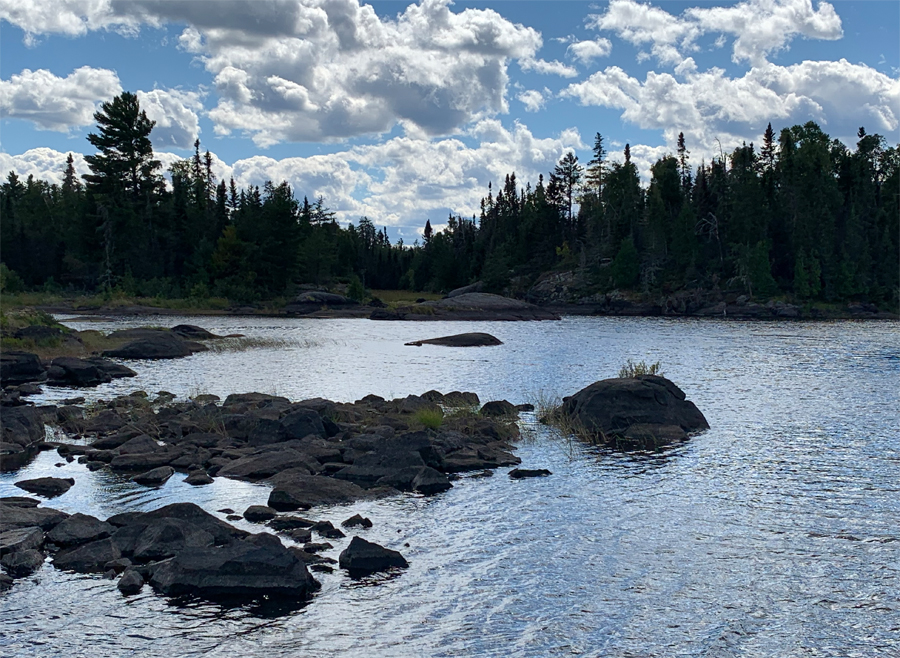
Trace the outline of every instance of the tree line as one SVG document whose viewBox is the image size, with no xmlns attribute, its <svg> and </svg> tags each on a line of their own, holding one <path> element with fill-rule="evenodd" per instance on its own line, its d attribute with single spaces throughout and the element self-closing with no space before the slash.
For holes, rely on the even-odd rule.
<svg viewBox="0 0 900 658">
<path fill-rule="evenodd" d="M 769 124 L 758 150 L 751 142 L 694 167 L 682 134 L 675 152 L 652 165 L 649 185 L 644 187 L 626 144 L 623 162 L 609 162 L 602 135 L 596 134 L 591 160 L 582 166 L 573 152 L 566 153 L 547 177 L 521 185 L 513 172 L 496 189 L 490 184 L 477 217 L 450 216 L 444 229 L 436 232 L 427 220 L 421 244 L 394 243 L 366 217 L 343 228 L 321 198 L 300 200 L 286 182 L 242 188 L 213 176 L 211 154 L 196 143 L 193 156 L 170 166 L 171 185 L 166 185 L 148 137 L 153 127 L 133 93 L 125 92 L 97 110 L 97 130 L 87 137 L 98 153 L 85 158 L 91 172 L 79 180 L 70 154 L 61 185 L 28 177 L 24 183 L 11 171 L 0 188 L 0 266 L 6 291 L 19 287 L 118 292 L 137 296 L 222 297 L 241 302 L 292 295 L 299 283 L 347 283 L 358 298 L 366 288 L 446 291 L 479 280 L 491 291 L 522 290 L 548 270 L 575 270 L 593 291 L 628 290 L 650 294 L 669 293 L 687 288 L 743 290 L 754 297 L 789 296 L 798 301 L 862 300 L 897 305 L 900 270 L 900 151 L 860 127 L 855 151 L 832 139 L 813 122 L 783 129 L 777 137 Z"/>
</svg>

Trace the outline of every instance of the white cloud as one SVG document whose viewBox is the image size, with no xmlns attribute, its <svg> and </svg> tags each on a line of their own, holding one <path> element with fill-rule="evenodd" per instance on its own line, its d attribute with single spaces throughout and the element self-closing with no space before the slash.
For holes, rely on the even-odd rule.
<svg viewBox="0 0 900 658">
<path fill-rule="evenodd" d="M 899 128 L 900 82 L 866 66 L 840 60 L 836 62 L 804 62 L 788 67 L 765 63 L 739 78 L 728 78 L 720 68 L 700 73 L 686 68 L 683 81 L 668 73 L 649 72 L 642 82 L 617 67 L 609 67 L 590 76 L 586 81 L 570 85 L 560 95 L 576 99 L 583 105 L 593 105 L 621 109 L 623 120 L 645 129 L 662 129 L 668 148 L 673 149 L 678 133 L 683 131 L 690 142 L 708 154 L 718 151 L 717 139 L 729 149 L 744 141 L 757 141 L 768 122 L 785 125 L 815 120 L 836 137 L 851 138 L 860 123 L 865 123 L 870 132 L 894 132 Z"/>
<path fill-rule="evenodd" d="M 555 60 L 549 62 L 541 59 L 528 58 L 524 58 L 519 61 L 520 67 L 524 71 L 533 71 L 540 74 L 558 75 L 562 77 L 575 77 L 579 74 L 575 68 Z"/>
<path fill-rule="evenodd" d="M 33 175 L 36 179 L 45 180 L 51 183 L 62 184 L 68 152 L 59 152 L 53 149 L 45 147 L 31 149 L 20 155 L 11 155 L 0 151 L 0 173 L 5 181 L 9 172 L 13 171 L 24 181 L 29 175 Z M 73 152 L 73 165 L 79 177 L 90 172 L 82 154 Z"/>
<path fill-rule="evenodd" d="M 517 98 L 525 107 L 526 111 L 532 112 L 536 112 L 543 108 L 545 104 L 545 99 L 542 92 L 535 90 L 525 90 L 518 94 Z"/>
<path fill-rule="evenodd" d="M 696 40 L 706 33 L 720 33 L 714 45 L 721 48 L 725 43 L 724 34 L 735 37 L 732 58 L 735 62 L 747 61 L 758 66 L 771 54 L 782 50 L 797 36 L 814 39 L 836 40 L 842 37 L 841 21 L 831 4 L 822 1 L 814 8 L 811 0 L 748 0 L 726 7 L 695 7 L 687 9 L 681 16 L 675 16 L 660 8 L 630 0 L 611 0 L 605 13 L 589 16 L 588 25 L 597 29 L 615 32 L 617 36 L 637 46 L 650 45 L 652 55 L 662 64 L 677 65 L 689 53 L 697 50 Z"/>
<path fill-rule="evenodd" d="M 150 138 L 156 148 L 170 147 L 185 149 L 192 147 L 200 132 L 198 114 L 203 108 L 200 92 L 175 89 L 166 90 L 155 89 L 148 92 L 138 91 L 137 95 L 142 109 L 147 113 L 148 118 L 156 122 Z"/>
<path fill-rule="evenodd" d="M 122 91 L 117 74 L 112 70 L 80 67 L 63 79 L 44 69 L 33 71 L 26 69 L 7 80 L 0 80 L 0 112 L 5 117 L 23 119 L 33 122 L 41 129 L 65 132 L 72 128 L 88 125 L 93 122 L 93 114 L 101 101 L 108 100 Z"/>
<path fill-rule="evenodd" d="M 589 64 L 595 59 L 605 57 L 609 55 L 612 49 L 612 43 L 607 39 L 603 38 L 599 38 L 594 40 L 575 42 L 570 45 L 567 50 L 574 58 L 584 64 Z"/>
<path fill-rule="evenodd" d="M 0 0 L 0 20 L 4 20 L 25 31 L 25 42 L 30 45 L 34 43 L 36 35 L 47 34 L 60 34 L 68 36 L 81 36 L 91 30 L 106 29 L 114 29 L 121 32 L 133 32 L 137 26 L 137 21 L 130 17 L 113 15 L 109 0 L 55 0 L 51 3 L 44 0 Z"/>
</svg>

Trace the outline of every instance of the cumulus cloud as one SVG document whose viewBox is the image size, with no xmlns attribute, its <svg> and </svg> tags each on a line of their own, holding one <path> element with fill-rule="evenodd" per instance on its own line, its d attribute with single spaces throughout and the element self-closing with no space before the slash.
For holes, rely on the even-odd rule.
<svg viewBox="0 0 900 658">
<path fill-rule="evenodd" d="M 155 89 L 148 92 L 138 91 L 137 94 L 141 107 L 156 124 L 151 134 L 151 140 L 156 148 L 174 147 L 184 149 L 191 148 L 200 133 L 198 113 L 203 109 L 202 97 L 199 92 L 176 89 L 165 90 Z"/>
<path fill-rule="evenodd" d="M 525 90 L 518 94 L 517 98 L 525 107 L 526 111 L 532 112 L 536 112 L 543 108 L 545 103 L 544 95 L 540 91 L 534 90 Z"/>
<path fill-rule="evenodd" d="M 813 119 L 837 137 L 850 138 L 860 123 L 865 123 L 871 132 L 893 132 L 899 128 L 900 82 L 864 65 L 852 64 L 843 59 L 836 62 L 806 61 L 786 68 L 767 63 L 753 68 L 742 77 L 729 79 L 720 68 L 698 73 L 689 68 L 681 81 L 669 73 L 649 72 L 643 81 L 631 76 L 619 67 L 609 67 L 592 75 L 585 81 L 569 85 L 561 94 L 583 104 L 622 109 L 622 118 L 642 128 L 662 130 L 669 148 L 674 148 L 678 132 L 683 131 L 691 142 L 710 153 L 717 139 L 727 146 L 758 139 L 768 122 L 784 124 L 801 123 Z"/>
<path fill-rule="evenodd" d="M 723 35 L 735 36 L 732 59 L 736 62 L 747 61 L 759 66 L 770 55 L 783 49 L 796 37 L 832 40 L 842 38 L 841 20 L 830 3 L 820 1 L 815 9 L 811 0 L 747 0 L 728 7 L 696 7 L 687 9 L 681 16 L 675 16 L 660 8 L 630 0 L 612 0 L 605 13 L 589 16 L 588 25 L 597 29 L 615 32 L 617 36 L 637 46 L 649 45 L 653 56 L 663 64 L 678 65 L 689 52 L 697 50 L 697 38 L 708 33 L 718 33 L 717 47 L 724 45 Z"/>
<path fill-rule="evenodd" d="M 612 49 L 612 44 L 608 39 L 602 38 L 592 40 L 575 42 L 568 46 L 567 51 L 577 60 L 584 64 L 589 64 L 596 59 L 608 56 Z"/>
<path fill-rule="evenodd" d="M 32 174 L 36 179 L 45 180 L 51 183 L 62 184 L 68 152 L 60 152 L 50 148 L 38 147 L 27 151 L 19 155 L 11 155 L 0 151 L 0 172 L 5 180 L 10 171 L 14 172 L 23 180 Z M 79 176 L 90 172 L 82 154 L 73 152 L 73 162 L 76 172 Z"/>
<path fill-rule="evenodd" d="M 91 30 L 106 29 L 114 29 L 123 32 L 133 32 L 137 27 L 138 23 L 133 17 L 113 15 L 109 0 L 57 0 L 50 2 L 43 0 L 0 0 L 0 20 L 4 20 L 24 31 L 26 44 L 34 44 L 36 35 L 49 34 L 60 34 L 68 36 L 81 36 Z"/>
<path fill-rule="evenodd" d="M 525 58 L 519 61 L 520 67 L 523 71 L 533 71 L 537 73 L 544 74 L 558 75 L 562 77 L 576 77 L 579 73 L 574 67 L 567 65 L 556 60 L 550 61 L 546 61 L 541 59 Z"/>
<path fill-rule="evenodd" d="M 99 103 L 110 99 L 122 91 L 117 74 L 113 71 L 85 66 L 77 69 L 65 78 L 59 77 L 44 69 L 33 71 L 26 69 L 7 80 L 0 80 L 0 111 L 5 117 L 23 119 L 33 122 L 41 129 L 65 132 L 73 128 L 93 123 L 93 115 Z"/>
</svg>

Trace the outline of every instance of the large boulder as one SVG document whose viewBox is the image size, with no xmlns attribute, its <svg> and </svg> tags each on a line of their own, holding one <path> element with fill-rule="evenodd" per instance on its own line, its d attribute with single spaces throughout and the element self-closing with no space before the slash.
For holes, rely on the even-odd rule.
<svg viewBox="0 0 900 658">
<path fill-rule="evenodd" d="M 83 360 L 93 365 L 99 370 L 113 379 L 129 377 L 134 377 L 138 374 L 133 370 L 123 365 L 101 357 L 90 357 Z"/>
<path fill-rule="evenodd" d="M 207 598 L 232 597 L 277 597 L 297 599 L 306 599 L 318 588 L 318 584 L 309 573 L 305 565 L 274 536 L 262 534 L 219 547 L 188 548 L 153 569 L 150 583 L 153 588 L 168 596 L 195 595 Z"/>
<path fill-rule="evenodd" d="M 47 535 L 48 540 L 61 547 L 67 547 L 107 538 L 115 531 L 115 527 L 92 516 L 79 513 L 76 513 L 64 520 L 53 528 Z"/>
<path fill-rule="evenodd" d="M 289 469 L 302 469 L 310 474 L 317 473 L 320 469 L 318 462 L 313 458 L 305 454 L 292 449 L 270 450 L 238 459 L 224 466 L 215 474 L 219 477 L 226 477 L 234 479 L 260 480 Z"/>
<path fill-rule="evenodd" d="M 327 505 L 351 503 L 367 496 L 365 490 L 351 482 L 318 475 L 310 475 L 290 469 L 269 479 L 274 486 L 268 499 L 268 506 L 280 511 L 288 511 L 308 508 L 318 505 Z"/>
<path fill-rule="evenodd" d="M 44 533 L 39 527 L 31 526 L 32 527 L 14 528 L 0 532 L 0 557 L 23 550 L 39 549 L 43 546 L 44 540 Z"/>
<path fill-rule="evenodd" d="M 53 561 L 54 566 L 59 569 L 84 573 L 103 573 L 107 570 L 105 566 L 108 562 L 122 558 L 122 553 L 111 537 L 98 540 L 78 545 L 71 548 L 61 550 L 54 556 Z"/>
<path fill-rule="evenodd" d="M 75 481 L 73 478 L 65 478 L 44 477 L 26 480 L 15 483 L 15 486 L 28 492 L 50 498 L 56 497 L 65 493 L 74 485 Z"/>
<path fill-rule="evenodd" d="M 686 399 L 685 393 L 669 380 L 657 375 L 641 375 L 631 378 L 617 378 L 598 381 L 567 398 L 559 410 L 560 414 L 579 429 L 605 442 L 651 448 L 686 437 L 688 433 L 708 429 L 709 423 L 694 404 Z"/>
<path fill-rule="evenodd" d="M 29 382 L 43 381 L 46 377 L 46 371 L 37 355 L 29 352 L 10 350 L 4 350 L 0 355 L 0 382 L 3 386 L 12 385 L 17 385 Z"/>
<path fill-rule="evenodd" d="M 431 339 L 414 341 L 404 344 L 408 346 L 436 345 L 456 347 L 474 347 L 503 345 L 502 341 L 489 334 L 474 332 L 441 337 Z"/>
<path fill-rule="evenodd" d="M 6 502 L 0 502 L 0 530 L 5 530 L 19 528 L 39 527 L 43 530 L 50 530 L 69 516 L 67 513 L 50 508 L 25 506 Z"/>
<path fill-rule="evenodd" d="M 339 566 L 349 572 L 351 576 L 356 577 L 387 570 L 393 567 L 404 568 L 408 567 L 408 563 L 399 552 L 389 549 L 355 536 L 351 541 L 349 545 L 339 556 Z"/>
<path fill-rule="evenodd" d="M 160 486 L 166 482 L 175 472 L 171 466 L 161 466 L 131 477 L 131 480 L 138 484 L 149 486 Z"/>
<path fill-rule="evenodd" d="M 435 315 L 426 319 L 492 320 L 560 320 L 558 315 L 530 303 L 498 295 L 480 292 L 471 292 L 440 300 L 424 302 L 420 306 L 433 309 Z"/>
<path fill-rule="evenodd" d="M 39 409 L 29 406 L 4 407 L 2 413 L 2 434 L 0 434 L 0 467 L 4 470 L 12 470 L 20 467 L 35 454 L 45 438 L 45 425 L 43 415 Z"/>
<path fill-rule="evenodd" d="M 324 307 L 343 307 L 358 306 L 358 302 L 341 295 L 320 291 L 308 291 L 301 294 L 285 306 L 284 311 L 289 314 L 307 314 L 318 310 Z"/>
<path fill-rule="evenodd" d="M 109 374 L 87 360 L 74 357 L 58 357 L 53 360 L 48 371 L 48 383 L 57 386 L 91 387 L 110 382 L 112 378 Z"/>
<path fill-rule="evenodd" d="M 185 340 L 173 333 L 159 331 L 148 334 L 144 337 L 133 340 L 116 349 L 104 351 L 102 356 L 129 359 L 141 359 L 148 360 L 181 358 L 189 356 L 195 352 L 207 350 L 202 344 L 193 341 Z"/>
<path fill-rule="evenodd" d="M 212 333 L 207 330 L 195 325 L 182 324 L 171 328 L 170 331 L 175 334 L 183 338 L 193 340 L 207 340 L 220 338 L 222 337 Z"/>
</svg>

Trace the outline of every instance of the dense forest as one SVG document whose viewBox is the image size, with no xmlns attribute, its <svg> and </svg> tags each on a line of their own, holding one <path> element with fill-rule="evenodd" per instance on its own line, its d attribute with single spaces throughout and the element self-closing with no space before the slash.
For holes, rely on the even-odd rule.
<svg viewBox="0 0 900 658">
<path fill-rule="evenodd" d="M 136 95 L 126 92 L 101 106 L 95 117 L 98 129 L 87 138 L 98 153 L 85 158 L 92 172 L 79 181 L 70 155 L 61 186 L 10 172 L 0 188 L 0 266 L 4 290 L 31 289 L 116 292 L 133 296 L 222 297 L 241 303 L 293 294 L 299 284 L 349 283 L 352 295 L 362 299 L 365 288 L 445 291 L 480 280 L 492 291 L 522 290 L 548 270 L 577 270 L 598 291 L 623 290 L 652 295 L 694 288 L 740 289 L 760 300 L 781 295 L 800 302 L 861 300 L 897 306 L 900 286 L 900 150 L 860 127 L 855 151 L 831 138 L 812 122 L 774 132 L 770 124 L 757 149 L 752 143 L 695 166 L 682 136 L 676 152 L 654 163 L 648 187 L 643 186 L 626 144 L 624 163 L 608 162 L 602 136 L 596 135 L 592 159 L 584 165 L 568 152 L 548 176 L 522 186 L 512 172 L 482 199 L 480 217 L 450 216 L 444 231 L 434 231 L 426 221 L 422 243 L 395 244 L 368 218 L 341 228 L 321 197 L 311 202 L 284 183 L 238 189 L 234 182 L 214 179 L 210 154 L 195 144 L 195 155 L 170 167 L 171 185 L 166 184 L 149 138 L 153 123 L 140 108 Z"/>
</svg>

